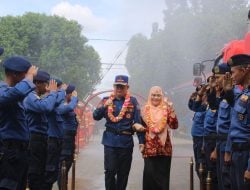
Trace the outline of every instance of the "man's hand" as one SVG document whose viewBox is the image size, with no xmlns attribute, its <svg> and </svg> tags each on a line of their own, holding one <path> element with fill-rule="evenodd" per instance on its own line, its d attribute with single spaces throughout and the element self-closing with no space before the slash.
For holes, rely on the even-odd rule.
<svg viewBox="0 0 250 190">
<path fill-rule="evenodd" d="M 146 127 L 145 129 L 141 124 L 137 123 L 135 123 L 135 125 L 134 123 L 132 127 L 134 131 L 139 132 L 145 132 L 146 131 Z"/>
<path fill-rule="evenodd" d="M 33 81 L 34 76 L 36 76 L 37 75 L 38 67 L 32 65 L 28 70 L 25 76 L 25 78 L 31 81 Z"/>
<path fill-rule="evenodd" d="M 217 157 L 217 152 L 215 148 L 214 151 L 211 153 L 210 158 L 211 161 L 216 161 Z"/>
<path fill-rule="evenodd" d="M 248 181 L 250 181 L 250 171 L 248 170 L 246 170 L 244 174 L 244 179 Z"/>
<path fill-rule="evenodd" d="M 56 81 L 52 79 L 53 80 L 50 80 L 47 90 L 47 91 L 51 92 L 52 91 L 57 91 L 57 85 Z"/>
<path fill-rule="evenodd" d="M 74 97 L 77 97 L 77 91 L 75 89 L 72 93 L 73 98 Z"/>
<path fill-rule="evenodd" d="M 230 165 L 231 161 L 231 154 L 229 152 L 225 152 L 224 159 L 225 166 L 226 165 Z"/>
<path fill-rule="evenodd" d="M 227 72 L 224 77 L 223 82 L 223 90 L 226 91 L 232 90 L 233 86 L 233 82 L 231 76 L 232 75 L 228 72 Z"/>
<path fill-rule="evenodd" d="M 143 154 L 144 153 L 145 145 L 143 144 L 139 144 L 139 151 Z"/>
</svg>

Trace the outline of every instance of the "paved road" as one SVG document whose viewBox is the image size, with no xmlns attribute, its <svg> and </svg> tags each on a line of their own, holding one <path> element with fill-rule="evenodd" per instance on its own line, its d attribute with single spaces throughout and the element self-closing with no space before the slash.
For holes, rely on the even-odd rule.
<svg viewBox="0 0 250 190">
<path fill-rule="evenodd" d="M 101 136 L 94 136 L 87 147 L 81 150 L 79 155 L 78 155 L 76 168 L 76 190 L 105 190 L 104 186 L 103 151 L 103 146 L 100 142 L 101 140 Z M 189 166 L 190 158 L 192 155 L 192 141 L 188 140 L 174 138 L 173 141 L 174 150 L 171 168 L 171 173 L 170 190 L 189 190 Z M 137 145 L 135 146 L 134 151 L 132 167 L 129 178 L 127 190 L 141 190 L 142 186 L 143 159 L 139 153 Z M 199 190 L 198 189 L 198 181 L 195 175 L 195 189 Z M 135 145 L 139 142 L 135 139 Z"/>
</svg>

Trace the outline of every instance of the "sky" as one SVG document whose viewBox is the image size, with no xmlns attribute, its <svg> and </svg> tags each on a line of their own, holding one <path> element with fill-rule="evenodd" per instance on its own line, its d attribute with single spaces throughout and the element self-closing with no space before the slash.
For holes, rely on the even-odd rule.
<svg viewBox="0 0 250 190">
<path fill-rule="evenodd" d="M 27 12 L 35 12 L 44 13 L 48 15 L 55 15 L 62 16 L 70 20 L 75 20 L 83 26 L 83 35 L 89 39 L 88 44 L 93 46 L 100 56 L 102 63 L 111 63 L 124 64 L 125 61 L 127 42 L 134 34 L 141 33 L 149 37 L 151 32 L 153 22 L 158 22 L 160 27 L 163 27 L 163 10 L 166 9 L 165 0 L 70 0 L 66 1 L 58 0 L 0 0 L 0 16 L 13 15 L 11 16 L 21 15 Z M 124 66 L 118 65 L 120 66 L 113 66 L 111 70 L 107 73 L 105 69 L 102 71 L 106 73 L 101 85 L 97 87 L 103 90 L 111 88 L 107 86 L 113 79 L 116 74 L 129 74 Z M 122 41 L 93 40 L 95 39 L 120 40 Z M 108 65 L 103 65 L 104 69 Z M 122 54 L 118 57 L 121 52 Z"/>
</svg>

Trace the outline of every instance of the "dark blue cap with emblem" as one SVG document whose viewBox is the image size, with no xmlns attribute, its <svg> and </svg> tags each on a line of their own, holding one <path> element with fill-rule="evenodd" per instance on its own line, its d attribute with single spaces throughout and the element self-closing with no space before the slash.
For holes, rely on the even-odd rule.
<svg viewBox="0 0 250 190">
<path fill-rule="evenodd" d="M 120 85 L 118 84 L 123 85 L 128 85 L 128 76 L 124 75 L 117 75 L 115 78 L 114 85 Z"/>
<path fill-rule="evenodd" d="M 231 68 L 226 64 L 220 64 L 218 65 L 214 67 L 213 66 L 212 72 L 216 75 L 223 75 L 227 72 L 231 72 Z"/>
<path fill-rule="evenodd" d="M 35 76 L 33 80 L 35 81 L 48 82 L 50 80 L 50 76 L 47 72 L 40 70 L 36 73 L 38 74 Z"/>
<path fill-rule="evenodd" d="M 69 84 L 66 90 L 66 94 L 70 94 L 71 93 L 75 90 L 75 86 L 71 84 Z"/>
<path fill-rule="evenodd" d="M 230 67 L 239 66 L 247 65 L 250 64 L 250 55 L 244 54 L 237 54 L 239 55 L 235 55 L 230 58 L 227 63 Z"/>
<path fill-rule="evenodd" d="M 30 67 L 31 67 L 31 63 L 26 59 L 24 57 L 18 56 L 15 56 L 11 57 L 5 60 L 3 64 L 3 67 L 6 69 L 18 72 L 27 72 Z"/>
<path fill-rule="evenodd" d="M 0 57 L 4 52 L 4 48 L 0 47 Z"/>
</svg>

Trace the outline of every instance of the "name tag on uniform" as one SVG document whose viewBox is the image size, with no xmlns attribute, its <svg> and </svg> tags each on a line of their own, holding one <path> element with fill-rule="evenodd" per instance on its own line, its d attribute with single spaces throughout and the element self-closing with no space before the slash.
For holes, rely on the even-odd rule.
<svg viewBox="0 0 250 190">
<path fill-rule="evenodd" d="M 242 121 L 244 120 L 245 116 L 244 114 L 239 113 L 238 116 L 239 120 Z"/>
</svg>

